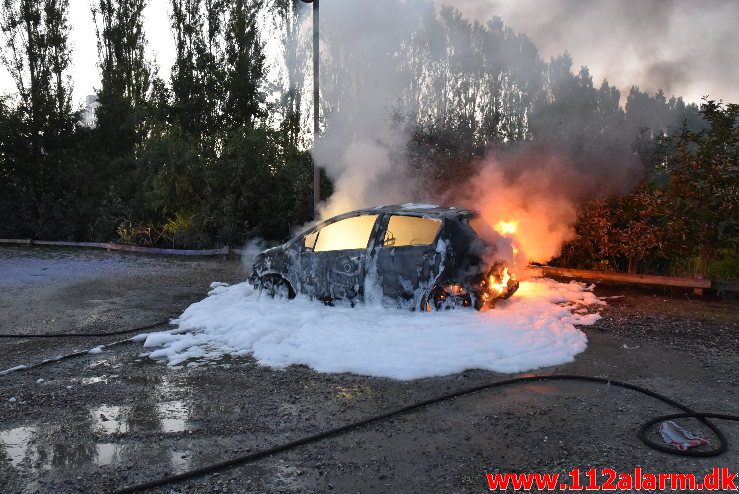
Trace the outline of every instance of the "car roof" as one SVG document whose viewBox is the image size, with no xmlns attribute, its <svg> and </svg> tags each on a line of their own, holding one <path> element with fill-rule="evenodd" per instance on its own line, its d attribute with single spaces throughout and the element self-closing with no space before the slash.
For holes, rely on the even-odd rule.
<svg viewBox="0 0 739 494">
<path fill-rule="evenodd" d="M 346 213 L 347 215 L 387 213 L 435 217 L 442 218 L 467 217 L 476 215 L 475 211 L 468 209 L 449 207 L 445 207 L 429 204 L 406 203 L 402 205 L 388 205 L 362 209 Z"/>
</svg>

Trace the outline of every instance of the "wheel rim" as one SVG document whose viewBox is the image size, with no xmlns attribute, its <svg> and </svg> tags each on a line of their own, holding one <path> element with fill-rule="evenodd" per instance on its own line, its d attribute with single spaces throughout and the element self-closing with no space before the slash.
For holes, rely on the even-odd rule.
<svg viewBox="0 0 739 494">
<path fill-rule="evenodd" d="M 271 298 L 286 299 L 290 298 L 290 289 L 288 284 L 281 276 L 275 275 L 269 275 L 264 277 L 263 278 L 261 284 L 261 290 Z"/>
<path fill-rule="evenodd" d="M 471 298 L 468 292 L 456 295 L 448 292 L 442 287 L 436 285 L 431 291 L 427 299 L 426 307 L 427 311 L 434 310 L 448 310 L 460 307 L 467 307 L 471 306 Z"/>
</svg>

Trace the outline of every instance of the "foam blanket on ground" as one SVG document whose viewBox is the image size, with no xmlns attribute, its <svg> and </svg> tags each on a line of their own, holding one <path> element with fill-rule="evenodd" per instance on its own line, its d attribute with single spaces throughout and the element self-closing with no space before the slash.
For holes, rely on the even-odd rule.
<svg viewBox="0 0 739 494">
<path fill-rule="evenodd" d="M 279 368 L 301 363 L 319 372 L 344 372 L 399 379 L 411 379 L 451 374 L 473 368 L 510 373 L 570 362 L 587 347 L 587 337 L 575 325 L 591 325 L 601 317 L 587 307 L 604 303 L 591 292 L 592 288 L 575 282 L 565 284 L 546 279 L 523 281 L 519 290 L 510 300 L 499 302 L 495 309 L 484 312 L 465 309 L 425 313 L 379 306 L 331 307 L 300 297 L 293 300 L 274 300 L 256 291 L 247 282 L 231 286 L 215 282 L 207 298 L 188 307 L 176 321 L 179 329 L 146 335 L 144 346 L 152 349 L 150 357 L 167 359 L 169 365 L 175 366 L 187 361 L 191 364 L 220 358 L 224 355 L 241 356 L 250 355 L 263 365 Z"/>
</svg>

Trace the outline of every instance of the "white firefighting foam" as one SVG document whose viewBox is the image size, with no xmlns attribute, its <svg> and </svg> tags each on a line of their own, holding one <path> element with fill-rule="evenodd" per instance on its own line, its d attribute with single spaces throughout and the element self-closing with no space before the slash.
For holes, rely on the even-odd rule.
<svg viewBox="0 0 739 494">
<path fill-rule="evenodd" d="M 573 282 L 566 284 L 547 279 L 523 281 L 519 290 L 510 300 L 499 302 L 495 309 L 483 313 L 464 309 L 428 313 L 386 308 L 379 305 L 365 305 L 354 307 L 329 307 L 300 296 L 293 300 L 274 300 L 257 292 L 247 282 L 231 286 L 214 283 L 208 297 L 188 307 L 175 322 L 179 329 L 145 335 L 144 347 L 151 348 L 150 358 L 165 358 L 172 367 L 190 360 L 199 361 L 216 359 L 224 355 L 241 356 L 250 355 L 263 365 L 280 368 L 295 364 L 303 364 L 319 372 L 344 372 L 403 380 L 445 375 L 472 369 L 511 373 L 570 362 L 587 347 L 587 337 L 574 326 L 594 324 L 601 317 L 596 313 L 582 314 L 575 311 L 584 307 L 605 304 L 586 285 Z"/>
</svg>

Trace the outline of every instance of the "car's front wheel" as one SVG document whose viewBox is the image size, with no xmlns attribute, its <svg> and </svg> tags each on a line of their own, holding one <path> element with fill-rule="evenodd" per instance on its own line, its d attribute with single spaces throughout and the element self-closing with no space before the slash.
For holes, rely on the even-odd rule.
<svg viewBox="0 0 739 494">
<path fill-rule="evenodd" d="M 427 296 L 422 308 L 427 311 L 436 310 L 445 310 L 454 309 L 460 307 L 470 307 L 472 304 L 472 298 L 469 292 L 464 289 L 460 284 L 451 284 L 446 286 L 437 285 L 433 287 Z"/>
<path fill-rule="evenodd" d="M 258 287 L 260 291 L 272 298 L 285 299 L 291 299 L 295 297 L 295 293 L 287 280 L 278 274 L 270 273 L 272 274 L 266 274 L 259 278 L 259 283 Z"/>
</svg>

